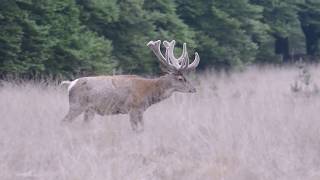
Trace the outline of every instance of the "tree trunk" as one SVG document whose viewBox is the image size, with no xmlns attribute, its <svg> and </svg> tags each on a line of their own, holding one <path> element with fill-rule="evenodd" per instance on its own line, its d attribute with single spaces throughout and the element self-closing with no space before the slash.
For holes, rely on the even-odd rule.
<svg viewBox="0 0 320 180">
<path fill-rule="evenodd" d="M 312 57 L 317 56 L 315 55 L 319 54 L 319 46 L 318 44 L 319 40 L 319 36 L 318 36 L 316 27 L 313 25 L 301 25 L 303 32 L 305 36 L 306 45 L 306 49 L 307 55 L 311 56 Z"/>
<path fill-rule="evenodd" d="M 275 54 L 282 55 L 284 61 L 287 62 L 289 59 L 289 41 L 288 37 L 285 37 L 275 36 Z"/>
</svg>

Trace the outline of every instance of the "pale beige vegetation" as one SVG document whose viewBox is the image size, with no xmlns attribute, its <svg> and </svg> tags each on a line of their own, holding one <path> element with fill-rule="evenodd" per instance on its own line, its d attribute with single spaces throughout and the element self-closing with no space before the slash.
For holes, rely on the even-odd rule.
<svg viewBox="0 0 320 180">
<path fill-rule="evenodd" d="M 7 180 L 114 180 L 151 180 L 155 179 L 176 180 L 220 180 L 313 180 L 320 179 L 320 96 L 317 91 L 293 91 L 292 87 L 300 70 L 292 68 L 251 68 L 243 72 L 232 73 L 228 75 L 224 73 L 207 73 L 197 76 L 191 76 L 198 89 L 197 94 L 175 94 L 170 98 L 151 107 L 145 112 L 145 130 L 141 133 L 132 132 L 127 115 L 97 117 L 89 123 L 84 123 L 80 117 L 70 124 L 60 124 L 68 108 L 67 89 L 54 85 L 47 85 L 36 83 L 4 83 L 0 90 L 0 180 Z M 310 67 L 311 81 L 314 85 L 320 84 L 320 68 Z"/>
</svg>

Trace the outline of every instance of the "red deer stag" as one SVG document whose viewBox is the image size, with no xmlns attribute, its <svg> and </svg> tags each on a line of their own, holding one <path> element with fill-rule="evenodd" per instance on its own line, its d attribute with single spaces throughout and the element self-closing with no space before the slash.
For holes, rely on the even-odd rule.
<svg viewBox="0 0 320 180">
<path fill-rule="evenodd" d="M 149 79 L 133 75 L 95 76 L 97 77 L 85 77 L 79 78 L 73 81 L 63 81 L 62 84 L 68 84 L 69 100 L 69 111 L 62 121 L 66 121 L 70 122 L 82 113 L 84 112 L 84 121 L 89 121 L 94 118 L 95 114 L 103 115 L 122 114 L 129 114 L 131 126 L 134 131 L 143 131 L 143 114 L 146 109 L 153 104 L 157 103 L 171 96 L 173 92 L 195 93 L 196 89 L 187 81 L 183 74 L 188 71 L 195 69 L 198 65 L 200 60 L 198 53 L 195 53 L 195 60 L 189 65 L 189 59 L 186 47 L 186 43 L 183 44 L 183 50 L 182 54 L 179 58 L 175 58 L 173 50 L 174 52 L 175 41 L 164 41 L 163 44 L 165 48 L 165 53 L 164 57 L 160 50 L 161 40 L 156 41 L 150 41 L 147 45 L 154 53 L 160 62 L 161 68 L 166 74 L 166 75 L 153 79 Z"/>
</svg>

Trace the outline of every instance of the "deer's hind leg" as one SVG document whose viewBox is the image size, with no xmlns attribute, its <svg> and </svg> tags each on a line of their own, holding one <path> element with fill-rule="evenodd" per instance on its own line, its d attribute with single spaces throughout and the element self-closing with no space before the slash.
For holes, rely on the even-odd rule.
<svg viewBox="0 0 320 180">
<path fill-rule="evenodd" d="M 71 122 L 81 114 L 84 110 L 84 108 L 79 106 L 70 106 L 69 110 L 65 117 L 64 117 L 62 121 L 65 122 Z"/>
<path fill-rule="evenodd" d="M 143 118 L 143 111 L 139 110 L 131 110 L 129 113 L 131 126 L 134 131 L 138 132 L 142 132 L 144 128 L 143 125 L 144 127 Z"/>
<path fill-rule="evenodd" d="M 94 120 L 95 112 L 93 109 L 89 108 L 85 110 L 84 115 L 84 121 L 87 122 L 91 121 L 93 118 Z"/>
</svg>

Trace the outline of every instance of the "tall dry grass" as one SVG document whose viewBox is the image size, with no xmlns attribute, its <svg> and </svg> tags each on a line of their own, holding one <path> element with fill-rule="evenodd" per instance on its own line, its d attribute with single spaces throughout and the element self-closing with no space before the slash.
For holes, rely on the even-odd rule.
<svg viewBox="0 0 320 180">
<path fill-rule="evenodd" d="M 170 98 L 149 108 L 145 114 L 145 132 L 138 134 L 132 132 L 126 115 L 98 117 L 86 125 L 80 118 L 68 125 L 59 122 L 68 110 L 67 89 L 58 86 L 35 83 L 5 83 L 0 89 L 0 180 L 44 180 L 125 180 L 151 180 L 155 179 L 176 180 L 220 180 L 320 180 L 320 96 L 316 93 L 292 92 L 291 86 L 299 72 L 296 68 L 251 68 L 244 72 L 227 74 L 223 73 L 207 73 L 200 75 L 195 82 L 198 87 L 198 94 L 176 94 Z M 320 68 L 312 67 L 311 71 L 313 83 L 320 85 Z"/>
</svg>

